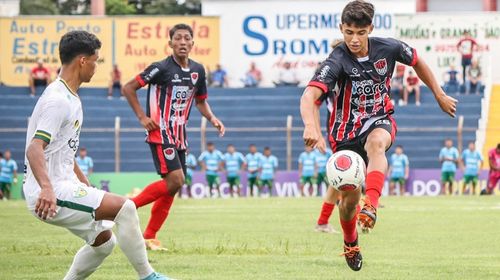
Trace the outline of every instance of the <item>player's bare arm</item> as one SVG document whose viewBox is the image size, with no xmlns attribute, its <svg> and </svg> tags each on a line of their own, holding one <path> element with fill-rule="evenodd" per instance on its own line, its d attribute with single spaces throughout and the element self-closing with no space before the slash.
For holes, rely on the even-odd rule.
<svg viewBox="0 0 500 280">
<path fill-rule="evenodd" d="M 321 124 L 320 113 L 320 105 L 315 104 L 317 108 L 314 110 L 316 121 L 317 119 L 316 125 L 316 129 L 320 136 L 317 143 L 316 142 L 315 148 L 317 148 L 322 154 L 326 153 L 326 142 L 321 131 L 321 127 L 320 122 Z"/>
<path fill-rule="evenodd" d="M 139 102 L 137 95 L 137 90 L 141 88 L 140 83 L 136 80 L 132 78 L 123 88 L 123 94 L 126 98 L 129 104 L 133 110 L 142 126 L 148 131 L 151 131 L 159 129 L 159 125 L 155 121 L 148 117 L 146 115 Z"/>
<path fill-rule="evenodd" d="M 74 171 L 79 181 L 83 183 L 88 186 L 90 186 L 90 182 L 89 182 L 87 177 L 81 170 L 76 162 L 74 162 Z M 90 175 L 90 172 L 89 173 Z"/>
<path fill-rule="evenodd" d="M 319 114 L 319 109 L 315 102 L 323 93 L 320 88 L 312 87 L 307 87 L 304 92 L 301 98 L 300 105 L 300 109 L 302 118 L 304 125 L 304 130 L 303 137 L 305 145 L 315 147 L 320 140 L 321 134 L 318 130 L 320 126 L 318 118 Z M 318 111 L 316 114 L 315 110 Z"/>
<path fill-rule="evenodd" d="M 454 118 L 456 115 L 456 107 L 458 102 L 456 99 L 449 96 L 442 90 L 429 67 L 422 58 L 419 58 L 417 62 L 413 67 L 415 71 L 418 76 L 431 90 L 436 100 L 443 111 L 449 115 Z"/>
<path fill-rule="evenodd" d="M 44 141 L 40 139 L 33 139 L 26 151 L 26 155 L 33 174 L 41 189 L 35 208 L 35 213 L 44 220 L 54 217 L 56 213 L 56 197 L 47 172 L 44 150 L 48 144 Z"/>
<path fill-rule="evenodd" d="M 224 136 L 225 132 L 225 127 L 223 123 L 213 114 L 210 107 L 208 103 L 205 99 L 196 99 L 196 106 L 201 114 L 208 120 L 209 120 L 212 125 L 218 130 L 219 134 L 220 137 Z"/>
</svg>

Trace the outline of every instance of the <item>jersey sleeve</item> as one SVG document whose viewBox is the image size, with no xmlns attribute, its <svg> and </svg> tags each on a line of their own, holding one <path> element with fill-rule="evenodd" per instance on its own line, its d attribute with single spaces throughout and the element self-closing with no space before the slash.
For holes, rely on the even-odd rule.
<svg viewBox="0 0 500 280">
<path fill-rule="evenodd" d="M 316 72 L 311 80 L 308 84 L 308 86 L 316 87 L 320 89 L 325 93 L 326 93 L 333 89 L 338 80 L 340 76 L 341 70 L 341 64 L 335 61 L 335 51 L 328 59 L 323 62 Z"/>
<path fill-rule="evenodd" d="M 278 166 L 278 160 L 275 156 L 273 159 L 274 159 L 274 167 L 277 168 Z"/>
<path fill-rule="evenodd" d="M 408 45 L 404 42 L 394 39 L 387 39 L 391 41 L 391 47 L 393 48 L 395 60 L 403 64 L 414 67 L 417 62 L 418 58 L 416 50 Z"/>
<path fill-rule="evenodd" d="M 13 171 L 17 172 L 18 168 L 17 163 L 14 161 L 12 161 L 13 165 L 12 164 L 13 168 Z"/>
<path fill-rule="evenodd" d="M 33 120 L 37 122 L 36 129 L 33 138 L 41 139 L 49 145 L 56 137 L 65 120 L 68 118 L 69 112 L 69 107 L 64 99 L 53 99 L 48 101 L 41 107 L 41 113 L 38 120 Z"/>
<path fill-rule="evenodd" d="M 207 86 L 206 79 L 206 73 L 204 68 L 202 67 L 201 66 L 200 75 L 200 76 L 197 82 L 197 89 L 195 94 L 195 98 L 199 100 L 203 100 L 207 98 L 208 96 Z"/>
<path fill-rule="evenodd" d="M 198 162 L 199 160 L 200 162 L 204 161 L 206 156 L 206 152 L 202 152 L 198 158 Z"/>
<path fill-rule="evenodd" d="M 92 158 L 88 157 L 88 166 L 89 168 L 93 168 L 94 165 L 93 162 Z"/>
<path fill-rule="evenodd" d="M 405 167 L 409 167 L 410 163 L 409 164 L 409 160 L 407 156 L 405 156 L 404 159 Z"/>
<path fill-rule="evenodd" d="M 299 158 L 298 159 L 298 163 L 301 164 L 303 163 L 303 154 L 300 154 Z"/>
<path fill-rule="evenodd" d="M 135 79 L 138 81 L 141 86 L 142 87 L 148 84 L 157 82 L 156 81 L 156 79 L 159 75 L 160 71 L 160 65 L 157 61 L 147 67 L 144 71 L 137 75 Z"/>
</svg>

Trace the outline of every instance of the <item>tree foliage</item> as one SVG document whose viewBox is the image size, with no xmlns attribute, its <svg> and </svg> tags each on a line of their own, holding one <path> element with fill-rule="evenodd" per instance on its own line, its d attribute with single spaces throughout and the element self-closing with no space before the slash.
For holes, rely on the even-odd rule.
<svg viewBox="0 0 500 280">
<path fill-rule="evenodd" d="M 121 15 L 136 14 L 137 10 L 135 6 L 131 4 L 129 4 L 127 0 L 106 0 L 105 5 L 106 3 L 106 14 L 109 15 Z"/>
<path fill-rule="evenodd" d="M 21 0 L 20 3 L 20 14 L 23 15 L 54 15 L 59 14 L 59 9 L 54 1 L 50 0 Z"/>
</svg>

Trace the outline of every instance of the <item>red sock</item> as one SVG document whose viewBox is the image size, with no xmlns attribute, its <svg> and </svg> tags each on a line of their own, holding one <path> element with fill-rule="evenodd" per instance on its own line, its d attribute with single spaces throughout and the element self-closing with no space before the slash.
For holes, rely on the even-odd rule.
<svg viewBox="0 0 500 280">
<path fill-rule="evenodd" d="M 343 230 L 344 240 L 346 243 L 350 243 L 354 242 L 357 238 L 356 226 L 357 216 L 356 214 L 350 221 L 344 221 L 340 218 L 340 222 Z"/>
<path fill-rule="evenodd" d="M 373 171 L 369 173 L 368 172 L 366 179 L 366 195 L 369 199 L 372 205 L 376 208 L 378 208 L 379 197 L 381 196 L 381 192 L 383 188 L 385 179 L 385 175 L 382 172 L 378 171 Z"/>
<path fill-rule="evenodd" d="M 155 201 L 151 210 L 151 216 L 145 231 L 144 232 L 144 239 L 156 239 L 156 234 L 160 229 L 167 218 L 169 213 L 169 211 L 172 205 L 174 200 L 174 196 L 168 195 L 163 196 Z"/>
<path fill-rule="evenodd" d="M 328 221 L 334 209 L 335 205 L 327 202 L 324 202 L 322 206 L 321 212 L 317 224 L 319 225 L 323 225 L 328 224 Z"/>
<path fill-rule="evenodd" d="M 161 180 L 157 181 L 145 187 L 141 193 L 132 199 L 132 200 L 135 204 L 137 208 L 139 208 L 152 202 L 157 200 L 159 198 L 168 195 L 168 191 L 165 180 Z"/>
</svg>

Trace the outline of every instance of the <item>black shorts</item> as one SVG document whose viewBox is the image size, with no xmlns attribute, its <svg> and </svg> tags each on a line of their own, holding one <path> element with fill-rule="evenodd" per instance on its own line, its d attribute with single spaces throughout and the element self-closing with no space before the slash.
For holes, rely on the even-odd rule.
<svg viewBox="0 0 500 280">
<path fill-rule="evenodd" d="M 121 87 L 121 83 L 119 82 L 113 82 L 112 87 L 112 88 L 116 88 L 120 89 Z"/>
<path fill-rule="evenodd" d="M 381 128 L 389 132 L 391 136 L 391 146 L 393 142 L 394 143 L 397 130 L 397 126 L 395 121 L 390 114 L 385 117 L 376 121 L 365 131 L 361 134 L 354 138 L 343 142 L 338 142 L 330 143 L 331 148 L 334 153 L 342 150 L 348 150 L 353 151 L 359 154 L 363 159 L 366 165 L 368 165 L 368 160 L 367 153 L 364 147 L 367 140 L 368 136 L 373 130 L 377 128 Z M 391 147 L 389 146 L 387 150 Z"/>
<path fill-rule="evenodd" d="M 185 150 L 178 150 L 175 146 L 167 144 L 148 143 L 150 147 L 152 153 L 153 159 L 157 173 L 163 177 L 170 172 L 175 170 L 182 169 L 186 176 L 186 168 L 185 159 L 186 155 Z"/>
<path fill-rule="evenodd" d="M 45 79 L 34 79 L 34 86 L 36 87 L 43 86 L 47 86 L 47 80 Z"/>
</svg>

